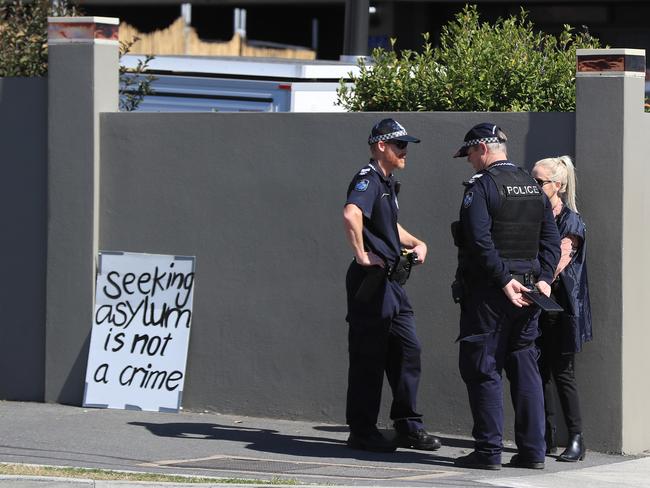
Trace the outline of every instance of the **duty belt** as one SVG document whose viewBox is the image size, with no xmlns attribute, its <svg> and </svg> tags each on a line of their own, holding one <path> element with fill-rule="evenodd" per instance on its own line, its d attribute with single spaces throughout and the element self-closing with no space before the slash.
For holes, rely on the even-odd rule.
<svg viewBox="0 0 650 488">
<path fill-rule="evenodd" d="M 406 283 L 410 276 L 413 265 L 419 261 L 416 253 L 409 253 L 407 254 L 402 254 L 397 262 L 394 266 L 388 266 L 387 271 L 387 276 L 389 280 L 394 281 L 402 285 Z"/>
<path fill-rule="evenodd" d="M 516 280 L 520 282 L 522 284 L 527 286 L 531 286 L 533 285 L 535 280 L 535 276 L 531 273 L 522 273 L 524 274 L 511 273 L 511 277 Z"/>
</svg>

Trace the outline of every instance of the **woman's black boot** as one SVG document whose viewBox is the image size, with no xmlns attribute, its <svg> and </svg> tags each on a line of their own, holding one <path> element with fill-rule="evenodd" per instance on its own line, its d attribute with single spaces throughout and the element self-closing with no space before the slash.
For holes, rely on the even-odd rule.
<svg viewBox="0 0 650 488">
<path fill-rule="evenodd" d="M 558 456 L 558 461 L 573 462 L 579 461 L 584 459 L 585 455 L 585 450 L 584 441 L 582 433 L 576 434 L 569 434 L 569 440 L 568 445 L 564 452 Z"/>
<path fill-rule="evenodd" d="M 547 425 L 545 434 L 546 450 L 546 454 L 556 454 L 557 450 L 556 427 Z"/>
</svg>

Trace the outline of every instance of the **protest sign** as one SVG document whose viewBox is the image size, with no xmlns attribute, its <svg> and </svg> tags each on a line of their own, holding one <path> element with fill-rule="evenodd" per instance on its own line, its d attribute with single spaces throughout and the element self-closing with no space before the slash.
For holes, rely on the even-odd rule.
<svg viewBox="0 0 650 488">
<path fill-rule="evenodd" d="M 192 315 L 195 258 L 176 256 L 103 251 L 99 253 L 94 315 L 86 376 L 83 406 L 94 407 L 147 410 L 154 411 L 178 411 L 181 403 Z"/>
</svg>

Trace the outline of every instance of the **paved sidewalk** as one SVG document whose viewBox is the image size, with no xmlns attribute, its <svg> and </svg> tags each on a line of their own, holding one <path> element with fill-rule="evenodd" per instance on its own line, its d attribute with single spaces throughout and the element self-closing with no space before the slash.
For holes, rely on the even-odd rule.
<svg viewBox="0 0 650 488">
<path fill-rule="evenodd" d="M 557 488 L 582 486 L 586 488 L 633 488 L 650 486 L 650 459 L 608 455 L 589 451 L 585 461 L 577 463 L 561 463 L 548 456 L 545 471 L 520 469 L 505 467 L 499 471 L 482 471 L 453 467 L 454 458 L 472 451 L 472 439 L 441 434 L 444 446 L 435 453 L 402 449 L 392 454 L 370 453 L 348 449 L 345 443 L 348 434 L 345 426 L 309 422 L 265 419 L 207 413 L 185 413 L 176 414 L 114 410 L 88 409 L 53 404 L 0 402 L 0 462 L 95 468 L 208 477 L 267 480 L 278 479 L 294 480 L 301 485 L 344 486 L 419 487 L 468 487 Z M 147 488 L 194 486 L 234 487 L 239 485 L 154 483 L 0 476 L 0 488 L 27 488 Z M 506 463 L 515 451 L 511 444 L 503 457 Z"/>
</svg>

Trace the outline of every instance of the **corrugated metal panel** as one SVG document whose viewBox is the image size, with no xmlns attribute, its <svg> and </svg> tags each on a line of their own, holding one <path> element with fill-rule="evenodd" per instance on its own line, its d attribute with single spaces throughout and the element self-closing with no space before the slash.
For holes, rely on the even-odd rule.
<svg viewBox="0 0 650 488">
<path fill-rule="evenodd" d="M 137 111 L 208 111 L 231 112 L 249 111 L 262 112 L 318 111 L 340 111 L 334 104 L 336 90 L 339 78 L 346 78 L 350 71 L 359 68 L 348 63 L 291 61 L 274 59 L 220 58 L 185 56 L 160 56 L 149 62 L 149 72 L 158 78 L 151 84 L 155 95 L 146 96 Z M 133 67 L 144 57 L 127 55 L 121 59 L 122 66 Z M 298 107 L 294 107 L 296 90 L 301 92 Z"/>
</svg>

